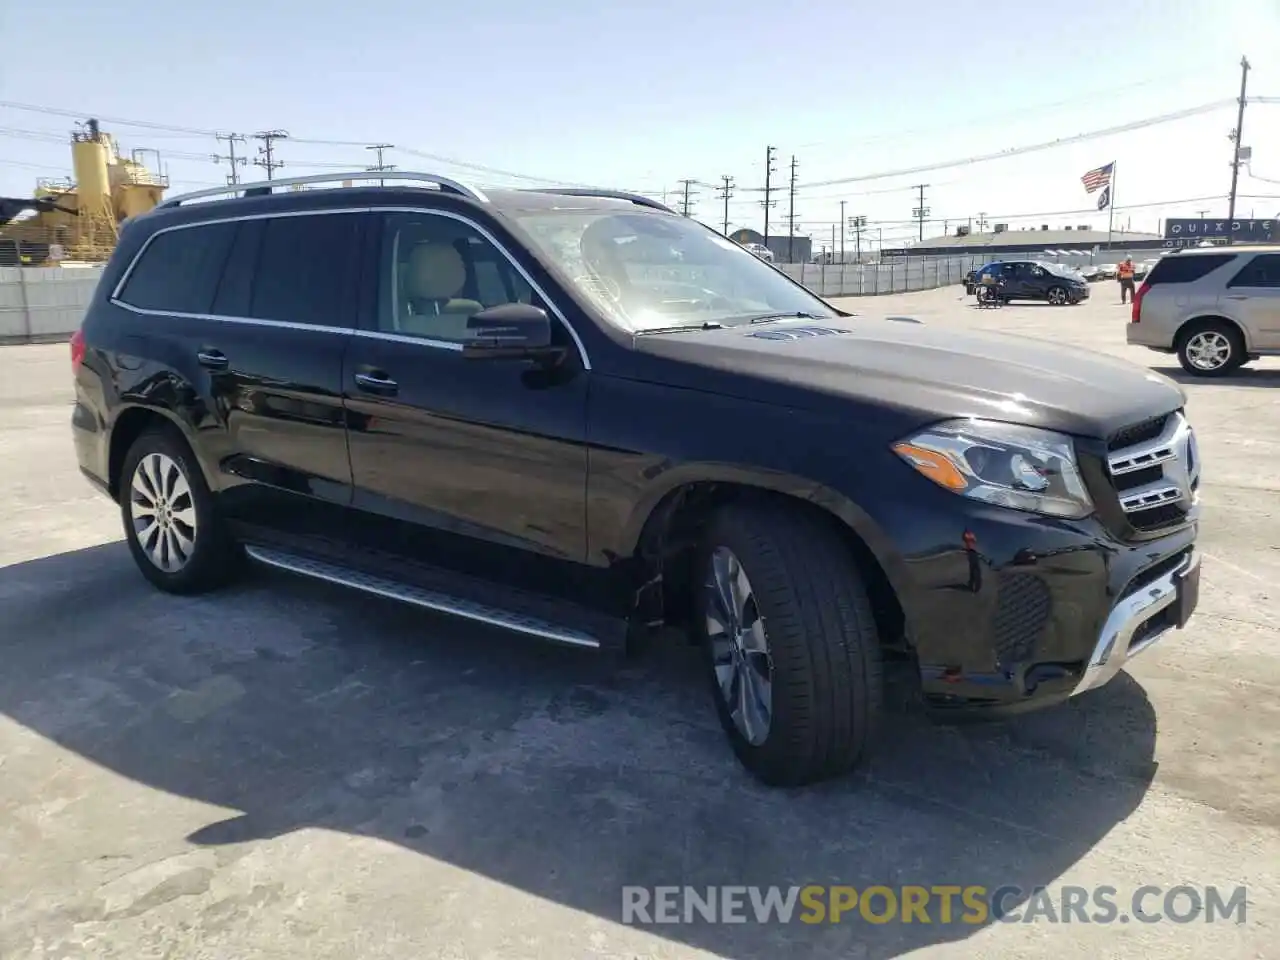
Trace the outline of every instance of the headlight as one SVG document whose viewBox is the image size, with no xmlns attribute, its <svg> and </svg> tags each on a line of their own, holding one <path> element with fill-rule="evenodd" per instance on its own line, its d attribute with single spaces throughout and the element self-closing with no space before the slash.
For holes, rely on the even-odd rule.
<svg viewBox="0 0 1280 960">
<path fill-rule="evenodd" d="M 892 450 L 919 473 L 948 490 L 983 502 L 1055 517 L 1082 518 L 1093 512 L 1092 502 L 1078 469 L 1072 443 L 1067 436 L 1040 429 L 977 419 L 951 421 L 931 427 L 894 444 Z"/>
</svg>

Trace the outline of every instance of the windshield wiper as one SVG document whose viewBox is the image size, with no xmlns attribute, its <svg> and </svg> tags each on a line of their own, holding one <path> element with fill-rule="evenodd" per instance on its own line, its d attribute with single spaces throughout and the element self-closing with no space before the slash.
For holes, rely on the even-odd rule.
<svg viewBox="0 0 1280 960">
<path fill-rule="evenodd" d="M 706 321 L 700 324 L 686 324 L 667 327 L 647 328 L 635 331 L 635 335 L 677 333 L 723 329 L 723 324 L 715 321 Z"/>
</svg>

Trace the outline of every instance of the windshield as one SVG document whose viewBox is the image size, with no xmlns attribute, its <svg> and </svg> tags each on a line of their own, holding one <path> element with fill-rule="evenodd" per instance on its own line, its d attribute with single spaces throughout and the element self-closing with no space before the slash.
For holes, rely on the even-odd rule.
<svg viewBox="0 0 1280 960">
<path fill-rule="evenodd" d="M 799 314 L 825 320 L 839 316 L 834 310 L 742 247 L 692 219 L 628 210 L 614 212 L 570 210 L 518 214 L 514 217 L 529 235 L 539 253 L 562 270 L 577 290 L 593 301 L 613 324 L 633 332 L 679 327 L 727 325 L 772 317 Z"/>
</svg>

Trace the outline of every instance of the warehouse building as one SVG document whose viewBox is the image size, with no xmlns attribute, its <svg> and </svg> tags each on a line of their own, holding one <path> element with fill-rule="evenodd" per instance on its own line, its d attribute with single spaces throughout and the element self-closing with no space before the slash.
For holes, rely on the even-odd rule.
<svg viewBox="0 0 1280 960">
<path fill-rule="evenodd" d="M 953 235 L 928 238 L 907 248 L 882 250 L 882 257 L 921 256 L 960 256 L 969 255 L 999 257 L 1012 255 L 1031 256 L 1071 254 L 1087 256 L 1095 252 L 1160 250 L 1167 244 L 1159 234 L 1133 232 L 1096 230 L 1087 224 L 1051 228 L 1047 225 L 1036 228 L 1010 230 L 1006 224 L 996 224 L 990 233 L 974 233 L 964 226 L 957 227 Z"/>
</svg>

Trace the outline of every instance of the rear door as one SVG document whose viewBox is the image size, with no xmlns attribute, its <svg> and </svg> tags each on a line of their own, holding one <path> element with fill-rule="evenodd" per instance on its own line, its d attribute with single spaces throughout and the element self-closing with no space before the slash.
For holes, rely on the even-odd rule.
<svg viewBox="0 0 1280 960">
<path fill-rule="evenodd" d="M 1248 344 L 1251 349 L 1266 350 L 1280 350 L 1280 254 L 1268 253 L 1255 255 L 1227 282 L 1222 299 L 1225 312 L 1237 319 L 1245 330 Z"/>
<path fill-rule="evenodd" d="M 227 512 L 237 522 L 299 534 L 330 535 L 336 532 L 351 498 L 351 476 L 346 444 L 342 386 L 344 354 L 356 323 L 360 239 L 364 217 L 357 212 L 319 211 L 240 219 L 213 304 L 212 315 L 198 346 L 198 357 L 207 374 L 210 399 L 209 418 L 221 428 L 209 434 Z"/>
</svg>

